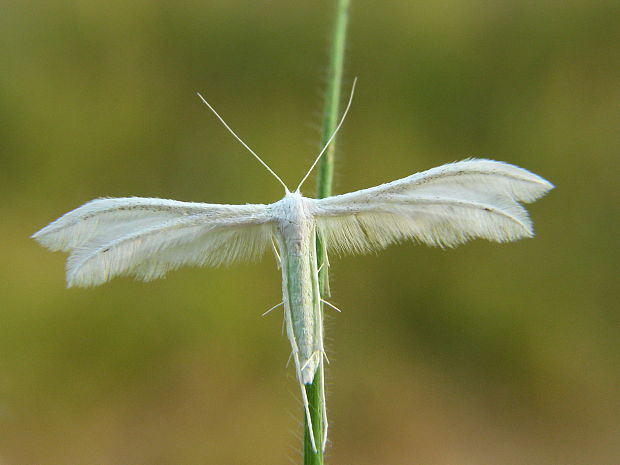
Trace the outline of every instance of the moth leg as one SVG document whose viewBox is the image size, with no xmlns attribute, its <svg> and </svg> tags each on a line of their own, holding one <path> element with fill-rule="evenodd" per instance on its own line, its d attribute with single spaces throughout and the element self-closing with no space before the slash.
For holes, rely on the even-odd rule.
<svg viewBox="0 0 620 465">
<path fill-rule="evenodd" d="M 319 361 L 319 367 L 321 379 L 320 388 L 320 395 L 322 402 L 321 421 L 323 428 L 322 449 L 320 450 L 324 451 L 326 446 L 328 431 L 328 426 L 325 394 L 324 375 L 324 365 L 323 361 L 324 359 L 328 361 L 326 354 L 322 346 L 320 349 L 313 353 L 306 363 L 300 369 L 299 374 L 313 360 L 318 357 Z M 304 405 L 308 419 L 309 430 L 313 433 L 313 429 L 309 414 L 309 407 L 305 391 L 302 383 L 302 388 L 304 401 Z M 299 363 L 297 353 L 295 353 L 296 360 L 296 364 Z M 311 439 L 314 445 L 314 438 Z M 316 449 L 314 449 L 315 453 Z"/>
<path fill-rule="evenodd" d="M 274 254 L 276 258 L 278 270 L 279 269 L 281 268 L 281 258 L 274 240 L 273 236 L 271 236 L 271 242 Z"/>
<path fill-rule="evenodd" d="M 327 297 L 331 297 L 331 291 L 330 287 L 328 271 L 330 266 L 328 254 L 326 247 L 324 247 L 323 256 L 324 257 L 323 262 L 321 266 L 326 265 L 325 274 L 324 288 L 324 292 Z"/>
<path fill-rule="evenodd" d="M 319 367 L 321 378 L 320 394 L 322 401 L 322 417 L 323 429 L 322 450 L 324 451 L 326 447 L 327 440 L 328 434 L 328 425 L 326 404 L 325 391 L 325 386 L 324 382 L 325 378 L 324 373 L 324 367 L 323 358 L 322 356 L 319 363 Z M 328 360 L 326 356 L 324 350 L 322 353 L 326 360 Z"/>
<path fill-rule="evenodd" d="M 295 364 L 296 375 L 301 391 L 303 404 L 307 420 L 308 427 L 310 434 L 311 444 L 314 452 L 316 453 L 317 449 L 314 436 L 314 430 L 310 413 L 308 400 L 305 386 L 302 380 L 302 370 L 300 366 L 299 351 L 294 335 L 292 324 L 292 319 L 288 305 L 285 306 L 284 321 L 286 325 L 287 333 L 292 350 L 291 354 Z"/>
<path fill-rule="evenodd" d="M 317 311 L 319 335 L 318 340 L 318 351 L 317 349 L 319 360 L 319 371 L 321 378 L 321 389 L 320 394 L 322 402 L 321 417 L 321 422 L 323 425 L 323 438 L 321 447 L 324 452 L 327 445 L 327 431 L 329 428 L 329 424 L 327 421 L 327 399 L 325 396 L 325 364 L 323 363 L 323 359 L 327 360 L 327 364 L 329 362 L 323 341 L 323 316 L 321 312 Z M 323 300 L 320 296 L 319 294 L 319 299 Z"/>
<path fill-rule="evenodd" d="M 316 454 L 317 449 L 314 437 L 314 430 L 312 422 L 311 415 L 309 409 L 309 403 L 306 391 L 305 386 L 302 381 L 302 376 L 300 366 L 299 356 L 297 350 L 294 353 L 295 368 L 296 366 L 296 373 L 301 390 L 302 394 L 302 399 L 308 425 L 310 439 L 313 450 Z"/>
</svg>

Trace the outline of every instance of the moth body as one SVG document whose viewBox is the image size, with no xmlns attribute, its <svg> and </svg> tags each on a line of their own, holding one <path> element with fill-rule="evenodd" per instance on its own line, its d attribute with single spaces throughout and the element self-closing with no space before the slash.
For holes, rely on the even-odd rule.
<svg viewBox="0 0 620 465">
<path fill-rule="evenodd" d="M 272 205 L 272 212 L 276 225 L 274 229 L 280 255 L 282 278 L 282 288 L 287 334 L 290 343 L 299 381 L 304 384 L 311 384 L 322 358 L 323 348 L 321 317 L 319 306 L 320 302 L 315 236 L 316 228 L 313 212 L 313 199 L 304 198 L 299 192 L 292 193 L 287 192 L 284 198 Z"/>
</svg>

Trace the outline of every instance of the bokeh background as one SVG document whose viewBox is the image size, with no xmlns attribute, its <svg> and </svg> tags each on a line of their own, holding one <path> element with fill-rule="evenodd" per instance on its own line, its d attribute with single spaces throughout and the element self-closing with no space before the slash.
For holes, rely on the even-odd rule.
<svg viewBox="0 0 620 465">
<path fill-rule="evenodd" d="M 223 269 L 183 269 L 150 284 L 120 278 L 97 289 L 65 289 L 63 254 L 48 253 L 28 236 L 70 209 L 99 196 L 148 196 L 217 203 L 273 202 L 282 196 L 281 188 L 222 127 L 194 95 L 199 90 L 291 186 L 301 178 L 317 151 L 333 2 L 170 0 L 4 0 L 0 7 L 0 465 L 86 465 L 287 464 L 300 462 L 301 407 L 279 315 L 258 316 L 280 299 L 280 277 L 273 258 Z M 466 1 L 462 0 L 381 2 L 353 0 L 347 63 L 347 86 L 359 75 L 358 93 L 340 138 L 335 184 L 337 194 L 374 185 L 472 155 L 504 160 L 530 169 L 555 183 L 558 189 L 530 207 L 538 237 L 507 245 L 477 241 L 450 251 L 407 244 L 393 246 L 375 256 L 331 258 L 333 301 L 345 311 L 328 315 L 328 404 L 332 428 L 328 464 L 517 465 L 614 465 L 620 463 L 619 223 L 618 158 L 620 151 L 620 5 L 614 0 Z"/>
</svg>

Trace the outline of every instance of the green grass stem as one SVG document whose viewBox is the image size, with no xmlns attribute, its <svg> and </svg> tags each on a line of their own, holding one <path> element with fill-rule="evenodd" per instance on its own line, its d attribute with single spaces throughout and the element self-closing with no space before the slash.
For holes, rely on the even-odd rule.
<svg viewBox="0 0 620 465">
<path fill-rule="evenodd" d="M 330 59 L 321 139 L 321 145 L 325 145 L 337 126 L 339 117 L 347 25 L 350 0 L 336 0 L 336 16 L 331 43 Z M 314 434 L 309 430 L 307 420 L 304 420 L 304 465 L 324 465 L 323 453 L 320 449 L 322 442 L 323 432 L 321 426 L 321 419 L 324 400 L 321 395 L 321 373 L 318 369 L 312 384 L 305 387 L 309 403 L 310 414 L 314 428 L 315 442 L 319 448 L 318 452 L 314 452 L 310 441 L 310 434 Z M 334 139 L 319 163 L 317 178 L 317 198 L 323 198 L 331 195 L 332 187 L 334 158 L 336 149 L 336 140 Z M 321 296 L 325 298 L 325 290 L 329 288 L 328 281 L 327 266 L 322 266 L 326 259 L 326 251 L 317 237 L 317 258 L 318 264 L 321 268 L 319 279 Z M 322 303 L 319 307 L 322 313 L 323 309 Z"/>
</svg>

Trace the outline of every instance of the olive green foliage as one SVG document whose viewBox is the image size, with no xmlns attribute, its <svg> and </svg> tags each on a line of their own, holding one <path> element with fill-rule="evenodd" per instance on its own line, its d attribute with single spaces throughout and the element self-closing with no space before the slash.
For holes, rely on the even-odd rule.
<svg viewBox="0 0 620 465">
<path fill-rule="evenodd" d="M 318 152 L 332 2 L 78 0 L 7 1 L 0 16 L 0 217 L 0 463 L 25 465 L 248 463 L 290 463 L 287 452 L 299 464 L 300 407 L 292 369 L 285 367 L 288 350 L 277 311 L 262 320 L 259 315 L 279 300 L 280 278 L 273 259 L 224 269 L 182 269 L 148 285 L 123 278 L 93 290 L 64 289 L 63 254 L 49 254 L 28 236 L 65 212 L 97 196 L 149 196 L 218 203 L 273 202 L 282 196 L 281 187 L 225 131 L 195 96 L 198 90 L 290 186 L 299 181 Z M 378 256 L 330 258 L 332 299 L 344 313 L 327 313 L 327 386 L 331 431 L 326 463 L 443 465 L 469 463 L 556 465 L 619 463 L 619 335 L 617 158 L 620 151 L 620 35 L 617 1 L 470 2 L 466 1 L 376 2 L 357 0 L 351 13 L 344 89 L 359 75 L 357 97 L 339 136 L 333 193 L 371 186 L 467 156 L 494 158 L 523 166 L 553 182 L 558 189 L 531 207 L 537 238 L 501 245 L 478 241 L 450 251 L 407 245 L 393 246 Z"/>
</svg>

